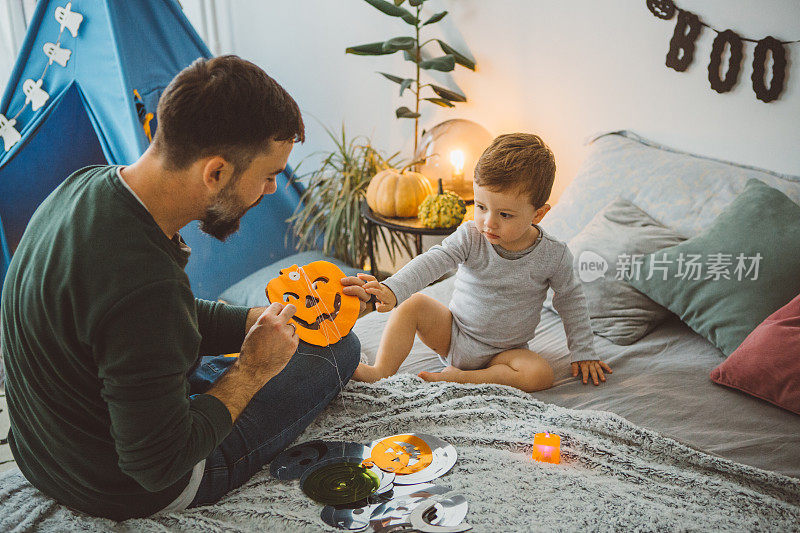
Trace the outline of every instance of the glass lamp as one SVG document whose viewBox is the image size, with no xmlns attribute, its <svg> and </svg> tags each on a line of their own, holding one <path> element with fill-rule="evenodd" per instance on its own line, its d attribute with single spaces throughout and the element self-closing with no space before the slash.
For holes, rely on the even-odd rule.
<svg viewBox="0 0 800 533">
<path fill-rule="evenodd" d="M 435 185 L 440 178 L 443 183 L 443 188 L 454 192 L 470 203 L 473 199 L 472 183 L 475 165 L 482 152 L 488 147 L 492 140 L 490 133 L 477 123 L 464 119 L 452 119 L 438 124 L 423 134 L 416 159 L 425 158 L 425 163 L 418 166 L 417 170 L 426 176 Z"/>
</svg>

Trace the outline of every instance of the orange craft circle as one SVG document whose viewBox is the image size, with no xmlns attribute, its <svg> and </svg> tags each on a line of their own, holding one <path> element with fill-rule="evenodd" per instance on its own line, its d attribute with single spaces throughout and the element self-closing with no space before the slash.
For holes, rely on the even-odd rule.
<svg viewBox="0 0 800 533">
<path fill-rule="evenodd" d="M 432 463 L 432 453 L 429 445 L 422 439 L 414 435 L 405 434 L 385 438 L 380 441 L 372 448 L 370 460 L 382 470 L 399 474 L 410 474 L 422 470 Z"/>
<path fill-rule="evenodd" d="M 340 281 L 346 275 L 335 265 L 327 261 L 315 261 L 301 267 L 295 265 L 281 270 L 279 276 L 270 280 L 265 291 L 270 302 L 277 302 L 294 305 L 297 310 L 290 323 L 295 325 L 299 338 L 307 343 L 325 347 L 335 343 L 348 334 L 354 325 L 360 310 L 359 299 L 355 296 L 350 296 L 343 293 L 343 287 Z"/>
</svg>

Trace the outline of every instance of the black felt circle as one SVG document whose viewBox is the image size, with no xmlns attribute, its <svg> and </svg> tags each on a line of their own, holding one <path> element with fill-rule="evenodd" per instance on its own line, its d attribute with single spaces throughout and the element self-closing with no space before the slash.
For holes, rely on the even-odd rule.
<svg viewBox="0 0 800 533">
<path fill-rule="evenodd" d="M 376 492 L 380 485 L 380 480 L 377 475 L 359 463 L 347 462 L 342 462 L 321 466 L 308 474 L 302 482 L 302 490 L 310 498 L 320 503 L 328 505 L 341 505 L 361 500 Z"/>
<path fill-rule="evenodd" d="M 673 17 L 676 10 L 674 2 L 671 0 L 647 0 L 646 3 L 649 10 L 657 17 L 665 20 L 669 20 Z"/>
</svg>

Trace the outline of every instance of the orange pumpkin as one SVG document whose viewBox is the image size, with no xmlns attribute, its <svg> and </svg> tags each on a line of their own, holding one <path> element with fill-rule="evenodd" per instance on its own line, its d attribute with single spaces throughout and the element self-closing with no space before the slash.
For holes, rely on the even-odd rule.
<svg viewBox="0 0 800 533">
<path fill-rule="evenodd" d="M 366 194 L 366 199 L 369 206 L 374 212 L 387 217 L 416 217 L 418 212 L 418 207 L 425 198 L 434 192 L 430 182 L 427 177 L 419 173 L 408 171 L 400 171 L 396 169 L 390 168 L 382 171 L 371 178 Z"/>
<path fill-rule="evenodd" d="M 300 339 L 308 343 L 320 346 L 326 346 L 337 342 L 352 330 L 360 310 L 360 303 L 357 297 L 344 294 L 340 280 L 346 275 L 335 265 L 326 261 L 315 261 L 302 267 L 295 265 L 280 271 L 280 275 L 269 282 L 266 288 L 267 297 L 270 302 L 280 302 L 284 304 L 293 304 L 297 310 L 292 320 Z"/>
</svg>

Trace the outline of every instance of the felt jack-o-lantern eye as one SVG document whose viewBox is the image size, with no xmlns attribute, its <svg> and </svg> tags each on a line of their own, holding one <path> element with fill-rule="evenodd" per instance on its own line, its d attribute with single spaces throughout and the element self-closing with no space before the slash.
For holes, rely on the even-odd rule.
<svg viewBox="0 0 800 533">
<path fill-rule="evenodd" d="M 357 297 L 344 294 L 340 280 L 346 275 L 335 265 L 326 261 L 316 261 L 302 267 L 293 265 L 280 271 L 280 275 L 269 282 L 266 288 L 266 293 L 270 302 L 277 302 L 294 305 L 297 310 L 292 320 L 300 339 L 308 343 L 320 346 L 326 346 L 337 342 L 351 330 L 358 316 L 360 305 Z"/>
</svg>

